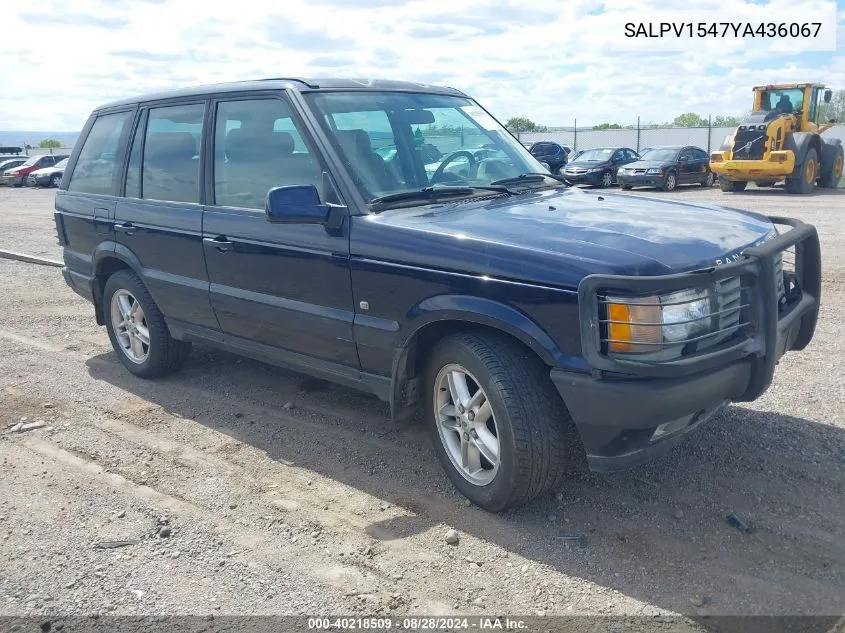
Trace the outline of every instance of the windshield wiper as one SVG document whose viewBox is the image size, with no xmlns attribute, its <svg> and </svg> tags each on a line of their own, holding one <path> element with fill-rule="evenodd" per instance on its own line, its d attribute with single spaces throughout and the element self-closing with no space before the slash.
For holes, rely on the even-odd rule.
<svg viewBox="0 0 845 633">
<path fill-rule="evenodd" d="M 494 186 L 498 185 L 519 184 L 525 182 L 538 181 L 544 178 L 551 178 L 569 186 L 571 186 L 571 184 L 565 177 L 549 173 L 533 172 L 529 172 L 516 176 L 498 180 L 491 183 Z"/>
<path fill-rule="evenodd" d="M 442 197 L 470 196 L 477 191 L 490 191 L 512 195 L 517 195 L 517 192 L 511 190 L 504 186 L 494 183 L 489 186 L 444 186 L 438 187 L 430 186 L 417 190 L 399 192 L 374 198 L 369 202 L 369 206 L 375 211 L 381 210 L 395 203 L 419 200 L 434 201 Z"/>
</svg>

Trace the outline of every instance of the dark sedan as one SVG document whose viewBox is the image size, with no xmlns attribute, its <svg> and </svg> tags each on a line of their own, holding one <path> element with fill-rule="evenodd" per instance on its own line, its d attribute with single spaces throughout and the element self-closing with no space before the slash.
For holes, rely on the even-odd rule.
<svg viewBox="0 0 845 633">
<path fill-rule="evenodd" d="M 618 169 L 622 166 L 633 162 L 639 159 L 638 155 L 632 148 L 617 148 L 611 147 L 585 150 L 575 155 L 561 172 L 567 180 L 574 184 L 587 184 L 608 187 L 615 183 Z"/>
<path fill-rule="evenodd" d="M 567 164 L 568 158 L 568 152 L 566 147 L 555 142 L 547 141 L 535 142 L 528 150 L 538 161 L 547 163 L 552 173 L 556 174 Z"/>
<path fill-rule="evenodd" d="M 691 146 L 666 146 L 651 148 L 643 153 L 638 161 L 628 164 L 617 173 L 617 180 L 623 189 L 629 190 L 635 186 L 654 186 L 666 191 L 672 191 L 680 184 L 699 184 L 709 188 L 714 184 L 715 177 L 709 166 L 709 156 L 702 148 Z"/>
</svg>

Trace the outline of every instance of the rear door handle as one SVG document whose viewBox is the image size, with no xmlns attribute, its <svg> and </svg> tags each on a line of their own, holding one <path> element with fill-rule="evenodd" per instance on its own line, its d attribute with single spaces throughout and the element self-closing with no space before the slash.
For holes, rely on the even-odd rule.
<svg viewBox="0 0 845 633">
<path fill-rule="evenodd" d="M 114 226 L 115 230 L 125 233 L 127 235 L 131 235 L 135 233 L 136 227 L 131 223 L 115 223 Z"/>
<path fill-rule="evenodd" d="M 218 236 L 214 238 L 208 238 L 210 237 L 203 238 L 203 242 L 207 243 L 216 247 L 219 252 L 226 252 L 230 250 L 232 246 L 232 242 L 227 240 L 226 236 Z"/>
</svg>

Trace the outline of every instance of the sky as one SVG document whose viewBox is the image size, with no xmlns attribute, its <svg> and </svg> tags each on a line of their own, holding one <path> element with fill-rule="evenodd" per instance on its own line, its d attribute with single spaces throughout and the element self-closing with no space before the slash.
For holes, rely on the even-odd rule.
<svg viewBox="0 0 845 633">
<path fill-rule="evenodd" d="M 360 77 L 410 80 L 456 87 L 471 95 L 501 121 L 519 115 L 549 126 L 592 125 L 610 121 L 625 124 L 671 121 L 680 112 L 741 115 L 750 109 L 752 85 L 793 81 L 818 81 L 834 88 L 845 88 L 845 0 L 740 0 L 716 9 L 712 0 L 616 0 L 604 3 L 594 0 L 238 0 L 224 3 L 219 0 L 43 0 L 4 3 L 0 58 L 0 130 L 78 131 L 93 108 L 112 100 L 143 93 L 193 85 L 266 77 Z M 779 22 L 823 19 L 829 50 L 800 52 L 797 40 L 689 40 L 678 50 L 657 50 L 665 41 L 623 38 L 623 23 L 653 18 L 673 4 L 685 9 L 670 12 L 674 22 L 694 17 L 697 9 L 710 11 L 705 16 L 725 21 L 766 16 Z"/>
</svg>

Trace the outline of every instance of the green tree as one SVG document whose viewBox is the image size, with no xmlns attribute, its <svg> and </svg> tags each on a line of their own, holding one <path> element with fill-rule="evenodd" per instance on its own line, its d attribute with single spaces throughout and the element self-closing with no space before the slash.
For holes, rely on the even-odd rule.
<svg viewBox="0 0 845 633">
<path fill-rule="evenodd" d="M 623 126 L 617 123 L 603 123 L 592 127 L 593 130 L 600 130 L 619 129 L 623 129 Z"/>
<path fill-rule="evenodd" d="M 61 148 L 61 142 L 57 140 L 53 139 L 45 139 L 39 142 L 39 148 Z"/>
<path fill-rule="evenodd" d="M 708 124 L 708 120 L 699 116 L 698 114 L 691 112 L 677 115 L 672 123 L 676 127 L 706 127 Z"/>
<path fill-rule="evenodd" d="M 733 127 L 739 125 L 741 121 L 738 117 L 732 116 L 728 116 L 718 115 L 712 119 L 713 126 L 718 127 Z"/>
<path fill-rule="evenodd" d="M 839 90 L 834 92 L 831 102 L 827 103 L 821 103 L 817 120 L 821 123 L 825 123 L 834 118 L 839 123 L 845 123 L 845 90 Z"/>
<path fill-rule="evenodd" d="M 538 125 L 527 117 L 521 116 L 516 117 L 510 117 L 505 124 L 506 128 L 513 133 L 527 132 L 540 131 Z"/>
</svg>

